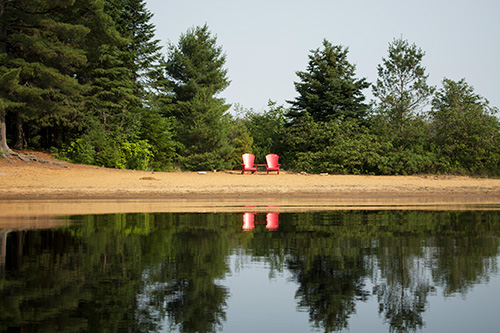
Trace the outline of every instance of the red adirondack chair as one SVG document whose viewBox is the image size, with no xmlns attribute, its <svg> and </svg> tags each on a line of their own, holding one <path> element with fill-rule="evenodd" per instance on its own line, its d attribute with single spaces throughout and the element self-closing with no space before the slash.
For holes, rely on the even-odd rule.
<svg viewBox="0 0 500 333">
<path fill-rule="evenodd" d="M 245 172 L 245 171 L 249 171 L 254 174 L 256 174 L 257 168 L 254 164 L 255 159 L 255 155 L 246 153 L 242 155 L 243 162 L 242 165 L 242 174 L 246 173 Z"/>
<path fill-rule="evenodd" d="M 269 174 L 270 171 L 277 171 L 277 174 L 279 174 L 279 169 L 281 164 L 278 163 L 279 156 L 275 154 L 267 154 L 266 157 L 267 167 L 266 165 L 267 170 L 267 174 Z"/>
</svg>

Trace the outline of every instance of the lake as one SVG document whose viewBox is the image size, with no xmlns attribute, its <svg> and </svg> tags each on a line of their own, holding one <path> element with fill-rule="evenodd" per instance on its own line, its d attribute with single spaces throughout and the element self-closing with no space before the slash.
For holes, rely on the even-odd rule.
<svg viewBox="0 0 500 333">
<path fill-rule="evenodd" d="M 499 332 L 500 284 L 500 210 L 465 210 L 456 211 L 364 209 L 309 212 L 280 212 L 279 207 L 270 207 L 267 212 L 249 207 L 245 211 L 236 213 L 139 213 L 65 216 L 34 224 L 33 217 L 28 229 L 9 227 L 0 228 L 0 331 L 47 332 L 374 332 Z"/>
</svg>

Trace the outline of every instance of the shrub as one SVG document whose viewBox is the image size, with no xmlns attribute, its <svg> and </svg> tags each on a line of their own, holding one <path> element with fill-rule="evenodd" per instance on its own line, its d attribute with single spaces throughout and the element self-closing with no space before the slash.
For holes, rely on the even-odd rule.
<svg viewBox="0 0 500 333">
<path fill-rule="evenodd" d="M 154 156 L 152 149 L 153 147 L 145 140 L 141 140 L 132 143 L 128 142 L 123 142 L 120 148 L 120 152 L 122 163 L 123 168 L 129 169 L 140 170 L 146 170 L 149 166 L 150 162 Z"/>
</svg>

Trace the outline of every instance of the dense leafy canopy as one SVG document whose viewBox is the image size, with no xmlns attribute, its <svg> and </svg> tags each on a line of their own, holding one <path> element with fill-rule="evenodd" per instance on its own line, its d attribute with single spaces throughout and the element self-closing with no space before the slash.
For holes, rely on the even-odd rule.
<svg viewBox="0 0 500 333">
<path fill-rule="evenodd" d="M 348 61 L 348 48 L 323 40 L 322 47 L 311 51 L 306 70 L 295 72 L 300 80 L 294 84 L 297 94 L 288 107 L 270 102 L 268 109 L 258 112 L 238 106 L 229 114 L 230 106 L 219 95 L 230 85 L 225 53 L 207 24 L 190 28 L 163 52 L 155 35 L 155 27 L 150 21 L 153 14 L 147 10 L 144 0 L 83 0 L 61 1 L 36 0 L 4 1 L 0 2 L 0 153 L 10 155 L 13 149 L 33 148 L 57 151 L 59 157 L 76 162 L 119 168 L 166 170 L 217 170 L 240 167 L 242 153 L 254 153 L 260 164 L 268 153 L 278 153 L 283 168 L 295 171 L 322 173 L 385 174 L 450 173 L 500 175 L 499 125 L 496 110 L 463 79 L 455 82 L 444 78 L 442 88 L 437 90 L 427 84 L 428 75 L 423 65 L 424 51 L 401 37 L 389 42 L 388 55 L 378 67 L 378 79 L 372 87 L 376 101 L 365 103 L 364 90 L 372 85 L 363 78 L 356 78 L 355 66 Z"/>
<path fill-rule="evenodd" d="M 478 173 L 486 169 L 495 170 L 499 164 L 500 125 L 495 115 L 497 110 L 490 107 L 487 100 L 474 93 L 473 89 L 463 79 L 457 82 L 447 79 L 443 79 L 443 86 L 434 97 L 431 114 L 435 137 L 435 143 L 446 162 L 455 171 L 462 169 Z"/>
</svg>

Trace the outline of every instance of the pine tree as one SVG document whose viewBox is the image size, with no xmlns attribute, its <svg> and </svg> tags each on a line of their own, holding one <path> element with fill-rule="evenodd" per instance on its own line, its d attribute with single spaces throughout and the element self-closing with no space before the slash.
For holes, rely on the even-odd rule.
<svg viewBox="0 0 500 333">
<path fill-rule="evenodd" d="M 144 0 L 109 0 L 108 5 L 108 11 L 116 23 L 118 32 L 127 39 L 127 43 L 120 48 L 122 52 L 121 60 L 131 72 L 135 96 L 142 101 L 134 109 L 135 117 L 140 119 L 140 128 L 138 128 L 138 135 L 141 140 L 145 140 L 151 144 L 154 152 L 154 157 L 152 163 L 153 168 L 162 170 L 171 168 L 172 161 L 175 156 L 175 149 L 178 145 L 173 138 L 173 124 L 172 119 L 161 114 L 159 106 L 162 97 L 158 98 L 156 89 L 164 78 L 157 75 L 157 69 L 162 58 L 159 40 L 155 39 L 155 28 L 151 21 L 153 15 L 146 7 Z"/>
<path fill-rule="evenodd" d="M 5 87 L 0 94 L 0 148 L 3 153 L 10 154 L 7 142 L 6 129 L 9 121 L 35 120 L 40 123 L 50 126 L 54 122 L 60 121 L 62 116 L 77 112 L 81 98 L 82 87 L 74 76 L 76 69 L 84 65 L 86 61 L 85 55 L 79 46 L 81 39 L 88 34 L 89 29 L 68 19 L 68 13 L 73 10 L 73 2 L 61 1 L 46 1 L 26 0 L 24 1 L 2 1 L 0 5 L 0 79 L 0 85 Z"/>
<path fill-rule="evenodd" d="M 153 15 L 146 7 L 145 0 L 109 0 L 108 5 L 109 9 L 107 11 L 116 23 L 117 29 L 121 36 L 127 39 L 127 43 L 121 48 L 123 52 L 123 59 L 122 60 L 132 73 L 132 78 L 134 82 L 138 87 L 140 93 L 144 98 L 144 90 L 147 90 L 154 70 L 161 57 L 161 50 L 160 41 L 155 38 L 155 28 L 151 21 Z"/>
<path fill-rule="evenodd" d="M 323 40 L 323 49 L 315 49 L 310 56 L 307 71 L 296 73 L 302 82 L 295 82 L 295 88 L 299 95 L 295 100 L 289 102 L 292 106 L 288 114 L 289 118 L 293 121 L 302 116 L 304 112 L 308 112 L 312 117 L 314 121 L 320 121 L 339 120 L 348 118 L 363 119 L 366 115 L 369 106 L 363 103 L 365 99 L 362 91 L 370 86 L 365 79 L 355 79 L 355 66 L 347 61 L 348 49 L 341 46 L 335 46 L 326 40 Z"/>
<path fill-rule="evenodd" d="M 124 167 L 124 162 L 120 150 L 122 144 L 126 142 L 133 142 L 138 140 L 138 130 L 140 126 L 140 119 L 137 109 L 141 102 L 137 95 L 132 72 L 124 61 L 125 53 L 122 49 L 127 45 L 129 40 L 120 35 L 116 23 L 110 14 L 111 9 L 106 1 L 96 0 L 80 12 L 80 17 L 74 18 L 90 28 L 91 33 L 88 34 L 82 46 L 88 56 L 88 60 L 86 66 L 76 74 L 80 82 L 86 86 L 85 101 L 79 120 L 80 130 L 74 135 L 74 140 L 82 143 L 85 148 L 80 155 L 85 156 L 72 156 L 77 161 L 83 161 L 90 164 L 97 164 L 109 167 Z"/>
<path fill-rule="evenodd" d="M 376 85 L 373 86 L 373 93 L 380 101 L 379 107 L 382 114 L 387 115 L 391 123 L 401 128 L 406 120 L 413 116 L 427 104 L 435 89 L 427 84 L 428 75 L 425 74 L 425 68 L 421 64 L 423 58 L 425 53 L 414 44 L 410 45 L 407 40 L 400 38 L 389 44 L 388 58 L 383 58 L 383 64 L 378 66 L 378 79 Z"/>
<path fill-rule="evenodd" d="M 169 107 L 168 113 L 176 118 L 177 124 L 177 140 L 185 146 L 180 152 L 182 166 L 187 169 L 220 169 L 226 167 L 226 163 L 230 158 L 232 150 L 227 139 L 227 132 L 229 124 L 224 117 L 230 105 L 226 105 L 224 99 L 215 97 L 229 85 L 227 70 L 223 68 L 226 58 L 221 47 L 217 46 L 215 37 L 211 35 L 207 25 L 200 27 L 192 28 L 182 35 L 177 46 L 170 45 L 168 58 L 165 67 L 166 75 L 172 88 L 174 96 L 173 102 Z"/>
</svg>

